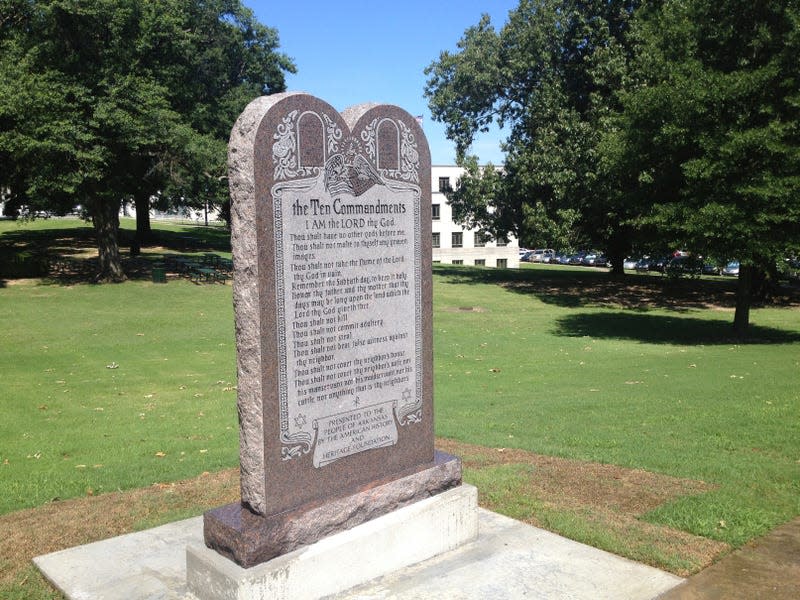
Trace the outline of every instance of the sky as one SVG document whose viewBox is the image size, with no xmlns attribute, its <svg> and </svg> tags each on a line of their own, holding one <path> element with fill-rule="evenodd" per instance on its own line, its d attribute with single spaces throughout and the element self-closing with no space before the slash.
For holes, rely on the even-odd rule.
<svg viewBox="0 0 800 600">
<path fill-rule="evenodd" d="M 367 102 L 397 105 L 415 116 L 421 115 L 423 127 L 431 149 L 432 165 L 455 164 L 454 144 L 446 139 L 444 125 L 433 120 L 423 94 L 426 81 L 424 69 L 439 58 L 441 51 L 456 51 L 458 42 L 467 28 L 478 23 L 482 14 L 489 14 L 494 27 L 499 30 L 507 20 L 509 11 L 516 7 L 519 0 L 396 0 L 392 2 L 359 0 L 320 1 L 316 0 L 243 0 L 243 4 L 252 9 L 260 22 L 279 31 L 280 51 L 293 58 L 298 74 L 286 74 L 287 90 L 306 92 L 322 99 L 340 111 L 350 106 Z M 496 130 L 477 138 L 469 152 L 478 155 L 481 163 L 502 164 L 502 155 L 499 146 L 503 133 Z"/>
</svg>

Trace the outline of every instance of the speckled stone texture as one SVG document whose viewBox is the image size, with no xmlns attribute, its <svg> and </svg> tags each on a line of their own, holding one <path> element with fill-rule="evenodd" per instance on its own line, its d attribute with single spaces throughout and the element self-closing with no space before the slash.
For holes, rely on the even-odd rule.
<svg viewBox="0 0 800 600">
<path fill-rule="evenodd" d="M 305 545 L 311 544 L 331 534 L 348 529 L 397 509 L 461 485 L 461 461 L 457 457 L 436 451 L 434 464 L 361 486 L 356 492 L 346 496 L 331 498 L 284 513 L 267 517 L 258 516 L 237 502 L 207 512 L 204 516 L 204 536 L 206 545 L 245 568 L 251 567 Z"/>
<path fill-rule="evenodd" d="M 302 93 L 282 93 L 253 100 L 238 119 L 230 137 L 228 161 L 232 219 L 233 293 L 236 332 L 242 502 L 209 511 L 205 516 L 205 544 L 245 566 L 250 566 L 461 484 L 460 460 L 434 452 L 431 248 L 431 195 L 430 152 L 422 128 L 414 117 L 394 105 L 362 104 L 339 112 L 318 98 Z M 319 325 L 302 323 L 304 310 L 293 294 L 303 271 L 325 279 L 318 286 L 322 306 L 348 306 L 346 315 L 358 330 L 352 345 L 340 336 L 341 311 L 318 321 L 329 329 L 325 338 L 313 329 Z M 407 294 L 383 284 L 384 295 L 357 296 L 358 292 L 343 292 L 351 282 L 372 277 L 372 281 L 400 281 Z M 294 247 L 304 233 L 312 240 L 321 227 L 328 236 L 324 240 L 346 240 L 306 254 Z M 394 369 L 373 385 L 359 387 L 374 371 L 349 372 L 350 364 Z M 335 202 L 373 212 L 373 220 L 346 212 L 329 211 Z M 323 339 L 326 359 L 306 376 L 303 355 L 320 356 Z M 377 241 L 395 237 L 402 245 L 379 246 Z M 315 221 L 318 205 L 329 206 L 323 220 Z M 313 391 L 320 381 L 337 395 Z M 353 237 L 358 250 L 341 249 Z M 306 339 L 295 332 L 298 326 L 305 327 Z M 348 438 L 347 425 L 360 428 Z M 408 383 L 394 384 L 406 372 Z"/>
</svg>

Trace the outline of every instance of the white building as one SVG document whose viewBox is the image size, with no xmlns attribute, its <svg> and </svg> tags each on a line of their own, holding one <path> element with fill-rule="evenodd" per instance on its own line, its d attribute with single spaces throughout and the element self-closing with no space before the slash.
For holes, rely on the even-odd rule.
<svg viewBox="0 0 800 600">
<path fill-rule="evenodd" d="M 515 238 L 509 237 L 508 241 L 498 240 L 489 241 L 477 230 L 467 229 L 453 222 L 452 211 L 444 192 L 455 187 L 464 170 L 456 166 L 443 166 L 433 165 L 432 170 L 432 234 L 433 240 L 432 259 L 434 263 L 459 264 L 506 268 L 519 268 L 519 245 Z"/>
</svg>

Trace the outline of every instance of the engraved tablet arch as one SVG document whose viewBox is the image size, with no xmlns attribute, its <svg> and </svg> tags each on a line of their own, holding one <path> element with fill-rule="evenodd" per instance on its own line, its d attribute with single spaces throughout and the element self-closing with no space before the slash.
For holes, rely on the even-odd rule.
<svg viewBox="0 0 800 600">
<path fill-rule="evenodd" d="M 396 123 L 389 119 L 384 119 L 379 122 L 377 130 L 378 143 L 377 146 L 377 160 L 378 168 L 393 171 L 399 170 L 400 166 L 400 132 Z"/>
</svg>

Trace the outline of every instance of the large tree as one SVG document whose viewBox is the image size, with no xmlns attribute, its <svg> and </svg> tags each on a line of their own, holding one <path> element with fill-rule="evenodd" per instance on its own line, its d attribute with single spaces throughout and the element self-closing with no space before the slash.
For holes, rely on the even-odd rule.
<svg viewBox="0 0 800 600">
<path fill-rule="evenodd" d="M 5 0 L 0 7 L 0 124 L 0 184 L 31 206 L 61 211 L 81 203 L 93 220 L 99 251 L 101 280 L 123 279 L 117 238 L 120 201 L 134 199 L 141 219 L 136 228 L 141 237 L 148 233 L 149 198 L 159 190 L 178 189 L 185 194 L 220 193 L 218 183 L 224 174 L 225 141 L 238 112 L 254 97 L 284 90 L 284 71 L 295 71 L 292 62 L 278 51 L 277 32 L 258 23 L 251 12 L 237 0 L 163 0 L 157 3 L 144 0 Z"/>
<path fill-rule="evenodd" d="M 511 130 L 505 145 L 506 159 L 492 203 L 504 209 L 489 208 L 475 194 L 462 194 L 460 201 L 466 212 L 483 221 L 497 217 L 493 228 L 499 232 L 504 228 L 528 239 L 541 239 L 544 230 L 563 229 L 573 224 L 581 229 L 577 238 L 606 247 L 613 255 L 613 263 L 621 268 L 623 254 L 630 242 L 627 207 L 617 190 L 604 178 L 608 171 L 601 166 L 601 140 L 609 118 L 617 112 L 619 83 L 625 76 L 630 55 L 626 32 L 638 0 L 522 0 L 498 33 L 487 18 L 465 32 L 456 53 L 445 52 L 425 71 L 429 76 L 425 92 L 435 119 L 445 122 L 448 137 L 456 142 L 457 162 L 467 165 L 466 154 L 475 135 L 495 120 Z M 469 169 L 461 184 L 479 189 L 468 181 L 482 175 Z"/>
<path fill-rule="evenodd" d="M 636 195 L 649 198 L 650 206 L 640 224 L 656 229 L 663 237 L 684 243 L 694 250 L 741 261 L 734 327 L 742 335 L 748 327 L 754 280 L 761 278 L 800 244 L 800 30 L 800 4 L 795 0 L 685 0 L 648 3 L 638 16 L 635 34 L 637 40 L 635 68 L 622 96 L 624 109 L 618 122 L 619 163 L 635 173 Z"/>
</svg>

